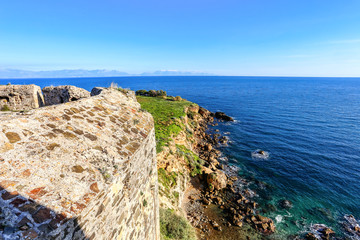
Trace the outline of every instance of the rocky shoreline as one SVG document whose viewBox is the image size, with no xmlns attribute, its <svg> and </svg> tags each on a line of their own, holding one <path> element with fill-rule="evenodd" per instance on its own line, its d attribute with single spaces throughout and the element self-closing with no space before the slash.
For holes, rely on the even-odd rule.
<svg viewBox="0 0 360 240">
<path fill-rule="evenodd" d="M 201 107 L 198 109 L 189 109 L 189 111 L 198 112 L 202 120 L 198 120 L 199 126 L 194 132 L 196 143 L 194 146 L 194 150 L 205 163 L 202 169 L 202 173 L 191 179 L 189 188 L 184 197 L 183 207 L 190 222 L 197 230 L 198 239 L 259 239 L 269 235 L 275 232 L 275 226 L 273 220 L 258 214 L 257 209 L 257 203 L 251 200 L 249 191 L 241 192 L 236 186 L 236 182 L 239 181 L 236 171 L 232 171 L 230 166 L 219 162 L 222 153 L 217 149 L 219 145 L 227 144 L 228 138 L 220 134 L 218 130 L 209 131 L 208 126 L 215 126 L 222 121 L 233 121 L 232 118 L 221 112 L 213 113 Z"/>
</svg>

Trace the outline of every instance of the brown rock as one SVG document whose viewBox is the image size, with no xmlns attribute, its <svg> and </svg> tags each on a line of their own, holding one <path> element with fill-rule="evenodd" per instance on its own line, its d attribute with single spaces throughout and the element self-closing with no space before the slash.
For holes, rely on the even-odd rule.
<svg viewBox="0 0 360 240">
<path fill-rule="evenodd" d="M 90 189 L 94 192 L 98 193 L 99 191 L 99 189 L 97 183 L 96 182 L 92 184 L 91 183 Z"/>
<path fill-rule="evenodd" d="M 28 170 L 25 170 L 22 172 L 22 176 L 27 177 L 28 177 L 32 174 L 31 173 L 30 169 L 26 169 Z"/>
<path fill-rule="evenodd" d="M 323 235 L 322 238 L 324 239 L 328 239 L 336 233 L 331 229 L 329 228 L 325 228 L 320 231 Z"/>
<path fill-rule="evenodd" d="M 2 146 L 0 148 L 0 153 L 3 153 L 8 151 L 14 149 L 14 148 L 13 144 L 11 144 L 7 142 Z"/>
<path fill-rule="evenodd" d="M 20 136 L 16 133 L 14 132 L 9 132 L 5 133 L 5 134 L 8 139 L 10 143 L 15 143 L 21 140 Z"/>
<path fill-rule="evenodd" d="M 36 212 L 33 216 L 34 221 L 37 223 L 41 223 L 51 218 L 51 211 L 49 209 L 45 208 L 43 208 Z"/>
<path fill-rule="evenodd" d="M 19 226 L 21 230 L 25 230 L 29 228 L 28 227 L 26 228 L 21 229 L 21 227 L 26 226 L 27 226 L 28 223 L 32 223 L 31 222 L 27 217 L 23 217 L 22 220 L 18 223 L 18 227 Z"/>
<path fill-rule="evenodd" d="M 53 143 L 45 147 L 47 148 L 47 149 L 51 151 L 55 149 L 56 147 L 60 147 L 60 145 L 56 143 Z"/>
<path fill-rule="evenodd" d="M 234 121 L 234 119 L 226 115 L 225 113 L 221 112 L 216 112 L 215 115 L 215 117 L 221 120 L 228 121 Z"/>
<path fill-rule="evenodd" d="M 208 175 L 207 176 L 207 182 L 209 186 L 210 184 L 215 188 L 213 189 L 219 190 L 225 188 L 227 185 L 227 178 L 224 172 L 220 170 L 215 170 L 214 172 Z"/>
<path fill-rule="evenodd" d="M 307 233 L 307 235 L 305 237 L 306 240 L 317 240 L 316 236 L 312 233 Z"/>
<path fill-rule="evenodd" d="M 23 204 L 27 202 L 28 201 L 23 199 L 17 198 L 13 200 L 10 204 L 16 207 L 18 207 Z"/>
<path fill-rule="evenodd" d="M 22 234 L 23 239 L 36 239 L 38 236 L 37 232 L 33 229 L 29 229 L 29 230 L 24 231 Z"/>
<path fill-rule="evenodd" d="M 78 173 L 82 173 L 84 170 L 84 168 L 83 167 L 79 165 L 76 165 L 72 167 L 72 172 Z"/>
<path fill-rule="evenodd" d="M 47 193 L 47 192 L 45 189 L 44 191 L 45 187 L 38 187 L 40 188 L 36 188 L 32 190 L 29 192 L 28 193 L 28 194 L 31 198 L 36 199 L 40 197 L 41 197 Z"/>
<path fill-rule="evenodd" d="M 14 191 L 15 192 L 7 192 L 3 193 L 1 197 L 2 197 L 3 200 L 8 200 L 13 198 L 17 196 L 18 196 L 18 192 Z"/>
</svg>

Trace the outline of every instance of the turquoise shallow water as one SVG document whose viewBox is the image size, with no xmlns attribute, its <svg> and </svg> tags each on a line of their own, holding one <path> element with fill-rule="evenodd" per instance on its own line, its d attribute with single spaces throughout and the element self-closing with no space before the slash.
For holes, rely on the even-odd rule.
<svg viewBox="0 0 360 240">
<path fill-rule="evenodd" d="M 359 220 L 360 213 L 360 79 L 350 78 L 288 78 L 266 77 L 117 77 L 116 78 L 40 79 L 0 80 L 0 83 L 5 84 L 10 81 L 14 84 L 33 83 L 42 86 L 71 84 L 90 90 L 94 86 L 109 86 L 112 81 L 125 88 L 137 89 L 164 89 L 171 95 L 179 95 L 212 111 L 223 111 L 236 119 L 236 123 L 220 124 L 220 129 L 224 132 L 228 132 L 231 142 L 228 147 L 223 149 L 230 163 L 240 168 L 239 174 L 249 181 L 252 189 L 256 192 L 262 207 L 270 203 L 277 207 L 277 211 L 265 213 L 275 220 L 280 237 L 304 231 L 313 224 L 324 223 L 340 233 L 344 230 L 340 224 L 345 214 L 352 214 Z M 269 159 L 253 159 L 250 153 L 257 149 L 262 149 L 270 153 Z M 277 202 L 282 199 L 287 199 L 293 202 L 293 208 L 285 210 L 279 208 Z"/>
</svg>

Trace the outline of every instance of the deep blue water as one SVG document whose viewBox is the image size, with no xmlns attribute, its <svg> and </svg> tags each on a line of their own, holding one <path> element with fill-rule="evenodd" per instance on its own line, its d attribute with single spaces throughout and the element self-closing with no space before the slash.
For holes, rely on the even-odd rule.
<svg viewBox="0 0 360 240">
<path fill-rule="evenodd" d="M 139 89 L 162 89 L 167 91 L 169 95 L 179 95 L 212 111 L 223 111 L 236 119 L 236 123 L 220 124 L 221 131 L 230 133 L 231 144 L 224 150 L 230 163 L 240 167 L 240 174 L 247 179 L 257 179 L 266 183 L 268 187 L 263 188 L 264 184 L 257 182 L 251 186 L 256 191 L 263 206 L 268 202 L 277 206 L 278 199 L 290 199 L 295 206 L 288 211 L 278 210 L 267 214 L 277 220 L 278 233 L 295 233 L 303 230 L 315 223 L 324 223 L 340 232 L 342 227 L 339 223 L 345 214 L 353 214 L 356 218 L 360 217 L 360 78 L 298 78 L 276 77 L 117 77 L 109 78 L 43 79 L 0 80 L 0 85 L 9 82 L 16 84 L 25 84 L 34 83 L 42 87 L 52 85 L 74 85 L 90 90 L 95 86 L 109 86 L 112 81 L 124 88 Z M 270 153 L 270 159 L 252 159 L 251 152 L 257 149 L 262 149 Z"/>
</svg>

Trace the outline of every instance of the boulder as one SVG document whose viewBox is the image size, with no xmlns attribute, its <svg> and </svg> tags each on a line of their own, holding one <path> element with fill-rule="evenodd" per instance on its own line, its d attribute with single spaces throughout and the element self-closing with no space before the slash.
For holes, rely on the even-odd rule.
<svg viewBox="0 0 360 240">
<path fill-rule="evenodd" d="M 234 119 L 232 117 L 228 116 L 223 112 L 216 112 L 215 115 L 216 118 L 220 120 L 229 121 L 234 121 Z"/>
<path fill-rule="evenodd" d="M 216 170 L 212 173 L 207 175 L 207 183 L 210 187 L 211 184 L 214 188 L 214 189 L 219 190 L 225 188 L 227 185 L 227 178 L 224 172 L 220 170 Z"/>
<path fill-rule="evenodd" d="M 64 85 L 66 86 L 48 87 L 44 87 L 42 90 L 44 96 L 45 104 L 46 106 L 64 103 L 78 100 L 82 98 L 85 98 L 90 97 L 90 92 L 84 89 L 69 85 Z"/>
<path fill-rule="evenodd" d="M 334 234 L 335 236 L 335 233 L 332 229 L 328 228 L 324 228 L 321 230 L 320 231 L 322 235 L 322 238 L 325 239 L 330 239 Z"/>
<path fill-rule="evenodd" d="M 316 238 L 315 234 L 311 233 L 307 233 L 306 237 L 305 235 L 305 240 L 317 240 L 317 236 Z"/>
<path fill-rule="evenodd" d="M 191 105 L 187 108 L 187 112 L 189 112 L 198 113 L 199 111 L 199 106 L 197 105 Z"/>
<path fill-rule="evenodd" d="M 204 108 L 200 107 L 199 108 L 198 112 L 202 117 L 207 118 L 209 118 L 211 116 L 211 112 Z"/>
<path fill-rule="evenodd" d="M 251 219 L 251 223 L 253 224 L 255 228 L 264 234 L 269 235 L 267 234 L 271 234 L 275 232 L 275 226 L 272 220 L 272 219 L 259 215 L 255 216 L 253 216 L 249 219 Z"/>
<path fill-rule="evenodd" d="M 107 88 L 101 87 L 94 87 L 91 91 L 91 96 L 95 96 L 100 94 L 102 91 L 106 89 Z"/>
<path fill-rule="evenodd" d="M 225 136 L 223 136 L 219 138 L 219 142 L 222 144 L 227 144 L 228 140 L 229 139 Z"/>
</svg>

